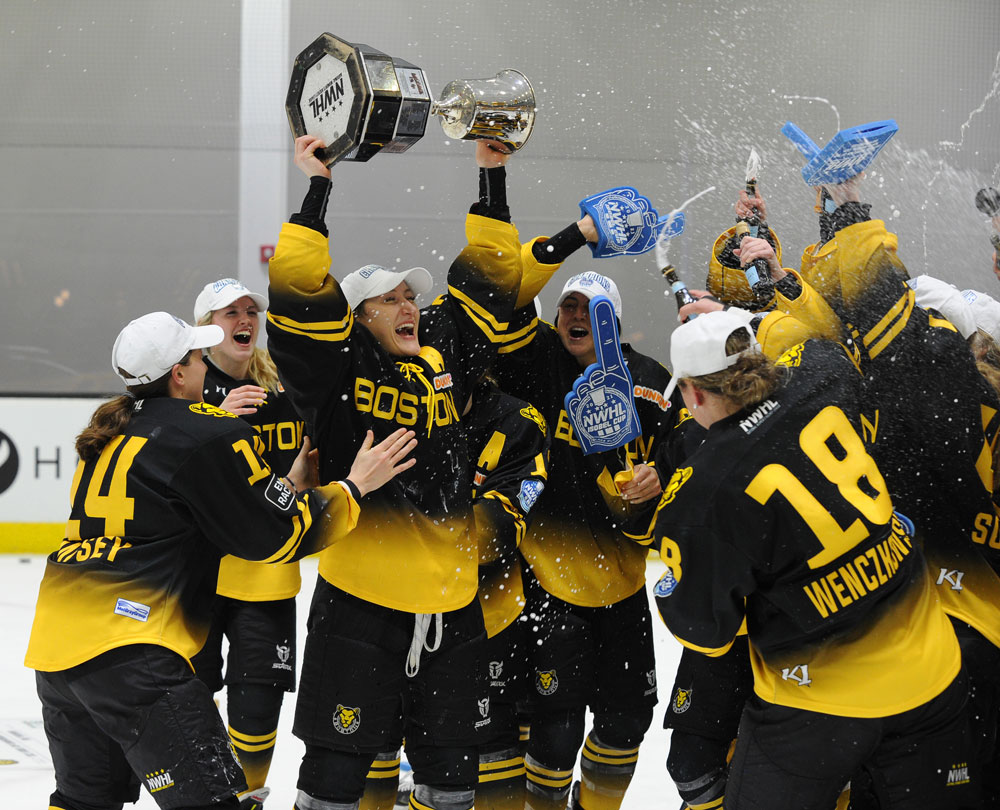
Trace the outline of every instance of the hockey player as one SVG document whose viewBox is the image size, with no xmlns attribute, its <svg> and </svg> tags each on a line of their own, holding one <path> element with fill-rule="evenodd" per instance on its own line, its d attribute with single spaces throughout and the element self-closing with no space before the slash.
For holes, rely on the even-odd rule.
<svg viewBox="0 0 1000 810">
<path fill-rule="evenodd" d="M 966 684 L 956 638 L 935 597 L 917 542 L 894 516 L 887 484 L 860 437 L 861 376 L 841 345 L 812 340 L 784 354 L 775 366 L 760 353 L 746 311 L 707 313 L 677 328 L 671 339 L 671 360 L 687 408 L 708 433 L 703 445 L 675 472 L 658 507 L 655 533 L 667 571 L 654 590 L 658 607 L 672 633 L 685 645 L 712 656 L 726 652 L 744 621 L 748 629 L 755 690 L 744 712 L 726 793 L 725 807 L 832 808 L 843 785 L 864 764 L 877 776 L 887 807 L 973 807 L 977 799 L 968 764 L 971 751 L 965 716 Z"/>
<path fill-rule="evenodd" d="M 462 407 L 496 352 L 496 333 L 505 328 L 520 284 L 519 242 L 505 202 L 505 156 L 478 142 L 481 194 L 466 222 L 468 245 L 450 267 L 448 295 L 441 304 L 420 312 L 413 300 L 432 286 L 428 272 L 418 267 L 398 274 L 371 264 L 337 281 L 327 272 L 331 263 L 324 219 L 331 173 L 313 153 L 323 143 L 307 135 L 295 140 L 295 162 L 311 180 L 302 210 L 284 225 L 270 269 L 269 348 L 294 406 L 314 431 L 323 475 L 343 468 L 367 429 L 383 436 L 401 425 L 418 430 L 420 475 L 401 476 L 391 488 L 382 490 L 353 537 L 332 545 L 321 557 L 311 610 L 293 731 L 307 745 L 298 780 L 298 810 L 349 808 L 360 799 L 373 758 L 404 738 L 416 785 L 410 801 L 414 808 L 470 809 L 477 780 L 477 722 L 482 694 L 477 676 L 484 634 L 483 615 L 476 598 L 478 556 L 469 485 L 472 469 L 459 416 Z"/>
<path fill-rule="evenodd" d="M 277 566 L 256 563 L 228 555 L 222 558 L 212 624 L 206 644 L 193 660 L 197 674 L 214 692 L 226 685 L 228 731 L 242 763 L 250 791 L 243 800 L 247 810 L 259 810 L 268 792 L 264 788 L 273 753 L 283 693 L 295 691 L 296 653 L 296 617 L 295 598 L 302 584 L 298 562 Z M 280 473 L 289 470 L 304 443 L 304 423 L 292 407 L 279 382 L 276 369 L 267 352 L 255 345 L 263 327 L 259 319 L 267 307 L 267 297 L 251 291 L 236 279 L 226 278 L 205 284 L 194 305 L 195 324 L 215 323 L 226 333 L 222 342 L 207 351 L 204 401 L 236 414 L 255 428 L 262 440 L 262 456 L 272 469 Z M 222 641 L 225 635 L 229 644 L 223 681 Z"/>
<path fill-rule="evenodd" d="M 412 432 L 400 430 L 374 449 L 369 435 L 344 481 L 297 491 L 310 480 L 302 459 L 282 481 L 259 454 L 260 437 L 239 418 L 201 401 L 205 369 L 200 350 L 219 343 L 224 335 L 218 326 L 193 327 L 161 311 L 134 320 L 120 332 L 112 352 L 112 365 L 129 392 L 99 407 L 77 440 L 78 463 L 70 494 L 72 506 L 63 543 L 47 560 L 25 662 L 34 670 L 57 778 L 49 806 L 57 810 L 117 809 L 138 798 L 140 779 L 161 808 L 236 808 L 247 783 L 208 688 L 194 676 L 188 661 L 206 640 L 221 555 L 228 554 L 275 563 L 295 560 L 343 537 L 356 525 L 361 497 L 414 463 L 401 460 L 415 444 Z"/>
<path fill-rule="evenodd" d="M 582 744 L 582 782 L 573 801 L 587 810 L 614 810 L 620 806 L 635 769 L 639 748 L 656 704 L 656 681 L 649 607 L 645 591 L 645 547 L 636 542 L 632 532 L 642 533 L 661 483 L 651 463 L 659 444 L 667 441 L 678 422 L 680 407 L 661 396 L 670 376 L 660 364 L 623 343 L 622 349 L 632 378 L 642 437 L 617 450 L 584 456 L 567 417 L 563 401 L 578 376 L 596 359 L 588 306 L 595 294 L 610 297 L 620 324 L 623 304 L 614 281 L 595 272 L 570 277 L 560 294 L 554 326 L 537 319 L 531 300 L 572 252 L 598 237 L 592 219 L 585 217 L 549 239 L 542 237 L 523 246 L 524 276 L 516 312 L 494 371 L 502 390 L 532 403 L 552 426 L 553 438 L 546 495 L 536 506 L 532 526 L 522 543 L 529 637 L 529 659 L 534 681 L 531 693 L 531 731 L 526 756 L 528 808 L 564 808 L 571 789 L 574 768 Z M 585 736 L 585 712 L 588 705 L 594 713 L 594 726 Z"/>
<path fill-rule="evenodd" d="M 521 810 L 524 806 L 525 770 L 518 709 L 526 698 L 529 681 L 521 566 L 518 548 L 530 523 L 532 508 L 544 491 L 551 435 L 543 417 L 531 404 L 502 393 L 492 380 L 485 378 L 478 383 L 461 417 L 472 459 L 476 459 L 471 485 L 479 555 L 479 601 L 483 611 L 487 634 L 480 676 L 486 685 L 485 696 L 479 703 L 479 774 L 474 806 L 480 810 Z M 369 773 L 361 810 L 389 810 L 399 796 L 407 791 L 399 776 L 400 753 L 396 749 L 379 754 Z"/>
</svg>

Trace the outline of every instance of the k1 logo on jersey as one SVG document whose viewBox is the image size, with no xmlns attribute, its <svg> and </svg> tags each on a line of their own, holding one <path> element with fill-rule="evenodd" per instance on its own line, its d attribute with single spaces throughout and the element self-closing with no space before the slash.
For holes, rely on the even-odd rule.
<svg viewBox="0 0 1000 810">
<path fill-rule="evenodd" d="M 964 571 L 950 570 L 941 567 L 939 575 L 936 581 L 936 585 L 942 585 L 947 582 L 953 591 L 959 591 L 963 590 L 962 579 L 964 575 Z"/>
<path fill-rule="evenodd" d="M 360 727 L 360 707 L 348 707 L 338 704 L 335 712 L 333 716 L 333 725 L 336 731 L 342 734 L 352 734 Z"/>
<path fill-rule="evenodd" d="M 812 682 L 809 676 L 807 663 L 802 665 L 797 665 L 791 668 L 786 668 L 782 669 L 782 679 L 796 682 L 800 686 L 809 686 Z"/>
<path fill-rule="evenodd" d="M 541 694 L 547 696 L 556 692 L 558 688 L 559 683 L 556 670 L 550 670 L 548 671 L 536 671 L 536 690 Z"/>
</svg>

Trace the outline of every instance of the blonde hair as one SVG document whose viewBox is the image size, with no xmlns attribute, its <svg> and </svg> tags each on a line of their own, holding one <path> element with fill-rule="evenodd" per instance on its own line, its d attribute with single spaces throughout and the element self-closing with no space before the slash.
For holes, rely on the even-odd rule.
<svg viewBox="0 0 1000 810">
<path fill-rule="evenodd" d="M 775 364 L 757 349 L 742 355 L 733 366 L 718 372 L 683 379 L 708 392 L 713 393 L 736 405 L 741 409 L 759 403 L 777 390 L 782 381 L 782 373 Z M 749 348 L 751 338 L 745 329 L 739 329 L 730 334 L 726 341 L 725 347 L 727 356 L 735 355 Z"/>
<path fill-rule="evenodd" d="M 267 351 L 255 346 L 249 362 L 247 374 L 257 385 L 273 393 L 277 393 L 279 389 L 279 376 L 275 365 Z M 198 321 L 198 325 L 206 325 L 211 323 L 213 313 L 209 312 Z M 213 349 L 209 348 L 207 351 L 210 357 Z"/>
</svg>

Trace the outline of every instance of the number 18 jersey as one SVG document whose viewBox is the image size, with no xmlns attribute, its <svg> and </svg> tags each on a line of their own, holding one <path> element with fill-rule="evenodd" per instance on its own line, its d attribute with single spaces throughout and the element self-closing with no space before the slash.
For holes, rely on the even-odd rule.
<svg viewBox="0 0 1000 810">
<path fill-rule="evenodd" d="M 842 348 L 833 342 L 811 341 L 788 350 L 777 362 L 785 378 L 773 395 L 712 425 L 702 445 L 673 476 L 658 505 L 654 536 L 668 571 L 654 589 L 658 608 L 672 633 L 686 646 L 713 656 L 725 653 L 745 620 L 749 635 L 756 694 L 766 702 L 856 718 L 887 716 L 917 707 L 941 692 L 959 672 L 960 656 L 954 634 L 932 591 L 918 543 L 897 518 L 885 482 L 859 434 L 860 375 Z"/>
</svg>

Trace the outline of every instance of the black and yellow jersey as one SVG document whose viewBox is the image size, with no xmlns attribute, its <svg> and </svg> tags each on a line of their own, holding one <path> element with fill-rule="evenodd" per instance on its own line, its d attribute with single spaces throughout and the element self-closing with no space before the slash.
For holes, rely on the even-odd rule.
<svg viewBox="0 0 1000 810">
<path fill-rule="evenodd" d="M 633 381 L 634 399 L 642 433 L 637 439 L 616 450 L 584 455 L 565 410 L 564 399 L 583 369 L 564 348 L 554 327 L 536 317 L 532 306 L 517 309 L 493 372 L 502 390 L 532 403 L 544 417 L 553 435 L 545 497 L 535 506 L 532 524 L 521 546 L 522 554 L 545 591 L 567 602 L 589 608 L 614 604 L 638 592 L 645 585 L 646 533 L 654 501 L 638 506 L 624 502 L 614 477 L 640 463 L 653 464 L 660 444 L 674 440 L 682 408 L 679 392 L 672 402 L 662 396 L 671 376 L 661 364 L 623 344 L 623 354 Z"/>
<path fill-rule="evenodd" d="M 952 324 L 938 313 L 917 307 L 913 291 L 904 283 L 906 271 L 896 254 L 896 239 L 878 219 L 845 226 L 824 246 L 805 250 L 802 277 L 813 282 L 843 320 L 863 369 L 863 435 L 887 482 L 896 507 L 914 521 L 922 534 L 933 581 L 947 613 L 971 625 L 1000 647 L 1000 519 L 993 499 L 993 452 L 1000 433 L 1000 399 L 978 371 L 968 346 Z"/>
<path fill-rule="evenodd" d="M 260 456 L 261 437 L 241 420 L 206 403 L 165 397 L 136 401 L 129 425 L 93 460 L 79 463 L 72 482 L 70 516 L 61 547 L 49 556 L 41 585 L 25 665 L 45 672 L 66 669 L 116 647 L 142 643 L 163 646 L 189 658 L 202 647 L 208 629 L 221 555 L 228 553 L 273 564 L 301 558 L 351 531 L 360 509 L 346 486 L 336 483 L 295 495 Z"/>
<path fill-rule="evenodd" d="M 474 459 L 473 500 L 479 551 L 479 596 L 488 636 L 492 638 L 517 618 L 525 604 L 518 550 L 532 517 L 532 509 L 545 490 L 550 437 L 544 417 L 531 405 L 504 393 L 492 382 L 483 381 L 475 389 L 470 410 L 463 418 L 472 459 Z"/>
<path fill-rule="evenodd" d="M 777 363 L 784 371 L 784 382 L 771 396 L 712 425 L 699 449 L 675 472 L 657 507 L 655 534 L 667 571 L 654 590 L 658 608 L 672 633 L 687 647 L 712 655 L 725 653 L 745 621 L 749 635 L 756 692 L 763 701 L 842 716 L 879 717 L 905 711 L 926 702 L 947 686 L 960 670 L 960 651 L 950 624 L 934 595 L 919 546 L 895 516 L 886 482 L 864 444 L 858 412 L 862 393 L 860 373 L 839 344 L 826 341 L 810 341 L 784 354 Z"/>
<path fill-rule="evenodd" d="M 418 356 L 396 357 L 385 352 L 368 330 L 357 324 L 337 281 L 327 273 L 331 263 L 327 237 L 309 227 L 285 223 L 271 264 L 268 321 L 269 349 L 294 407 L 312 428 L 320 456 L 321 478 L 345 476 L 368 429 L 373 430 L 377 442 L 402 426 L 416 431 L 415 465 L 369 496 L 357 530 L 320 556 L 319 574 L 331 584 L 362 599 L 398 610 L 423 613 L 450 611 L 467 605 L 476 596 L 478 555 L 471 501 L 471 462 L 459 416 L 475 384 L 494 358 L 500 334 L 506 330 L 520 280 L 520 246 L 515 227 L 500 220 L 469 214 L 466 225 L 468 244 L 451 265 L 445 299 L 421 312 L 419 327 L 421 350 Z"/>
<path fill-rule="evenodd" d="M 227 554 L 221 561 L 219 571 L 218 594 L 242 601 L 268 601 L 291 598 L 297 595 L 301 586 L 301 577 L 298 563 L 279 566 L 256 563 Z M 272 470 L 282 476 L 289 471 L 302 445 L 305 432 L 304 421 L 300 419 L 280 386 L 278 391 L 269 391 L 266 399 L 255 412 L 240 417 L 254 428 L 261 437 L 262 447 L 261 454 Z M 204 401 L 218 407 L 232 390 L 247 385 L 258 385 L 253 379 L 237 380 L 220 369 L 210 358 L 206 357 L 206 373 L 203 393 Z"/>
</svg>

